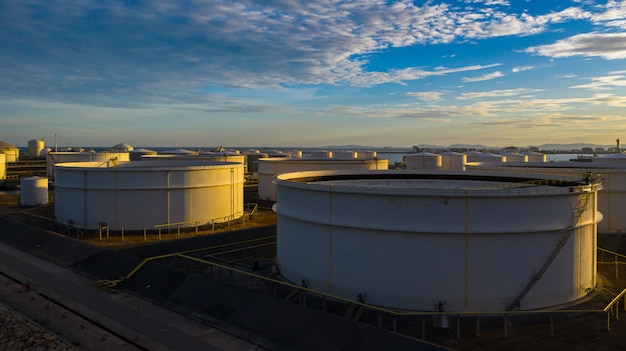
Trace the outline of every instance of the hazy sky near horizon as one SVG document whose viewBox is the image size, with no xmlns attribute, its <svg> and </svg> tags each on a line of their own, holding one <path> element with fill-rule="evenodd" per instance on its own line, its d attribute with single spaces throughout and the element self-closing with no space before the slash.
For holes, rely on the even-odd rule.
<svg viewBox="0 0 626 351">
<path fill-rule="evenodd" d="M 57 133 L 60 146 L 110 146 L 123 141 L 134 146 L 315 146 L 353 144 L 377 146 L 444 145 L 459 143 L 512 146 L 583 142 L 609 146 L 618 138 L 626 139 L 626 1 L 499 0 L 431 1 L 249 0 L 127 0 L 123 1 L 75 0 L 0 0 L 0 139 L 22 147 L 32 138 L 44 138 L 50 147 Z"/>
</svg>

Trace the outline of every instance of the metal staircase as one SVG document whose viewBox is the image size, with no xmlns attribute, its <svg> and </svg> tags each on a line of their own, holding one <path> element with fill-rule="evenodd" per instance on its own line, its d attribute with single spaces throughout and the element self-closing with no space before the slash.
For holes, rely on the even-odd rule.
<svg viewBox="0 0 626 351">
<path fill-rule="evenodd" d="M 587 208 L 591 192 L 586 192 L 579 197 L 575 210 L 574 208 L 573 222 L 572 225 L 567 228 L 565 228 L 561 234 L 557 245 L 543 265 L 541 269 L 535 274 L 531 280 L 518 296 L 505 309 L 510 311 L 519 308 L 521 301 L 541 278 L 550 266 L 561 250 L 565 245 L 569 239 L 573 231 L 572 229 L 576 227 L 579 222 L 582 215 Z"/>
</svg>

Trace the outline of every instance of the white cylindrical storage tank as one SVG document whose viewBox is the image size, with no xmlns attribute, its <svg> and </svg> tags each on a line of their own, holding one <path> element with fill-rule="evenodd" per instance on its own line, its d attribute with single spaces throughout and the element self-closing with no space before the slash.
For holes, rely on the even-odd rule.
<svg viewBox="0 0 626 351">
<path fill-rule="evenodd" d="M 293 158 L 302 158 L 303 154 L 301 150 L 297 150 L 293 149 L 294 150 L 284 150 L 283 153 L 288 155 Z"/>
<path fill-rule="evenodd" d="M 43 177 L 29 177 L 20 179 L 20 202 L 21 206 L 33 206 L 44 205 L 48 203 L 48 179 Z"/>
<path fill-rule="evenodd" d="M 482 152 L 481 152 L 473 150 L 472 151 L 468 151 L 464 153 L 466 156 L 466 161 L 469 162 L 480 162 L 481 160 L 480 158 L 482 154 Z"/>
<path fill-rule="evenodd" d="M 527 155 L 528 159 L 527 162 L 546 162 L 547 160 L 547 155 L 543 153 L 542 153 L 530 151 L 521 153 Z"/>
<path fill-rule="evenodd" d="M 332 157 L 335 159 L 356 159 L 357 157 L 357 152 L 348 150 L 337 150 L 339 151 L 334 151 Z"/>
<path fill-rule="evenodd" d="M 0 142 L 0 153 L 2 153 L 6 155 L 6 163 L 14 163 L 18 161 L 19 161 L 19 149 L 13 145 L 9 143 L 1 141 Z"/>
<path fill-rule="evenodd" d="M 7 165 L 6 158 L 6 154 L 2 153 L 0 153 L 0 180 L 2 180 L 6 179 Z"/>
<path fill-rule="evenodd" d="M 597 163 L 616 164 L 622 163 L 626 163 L 626 155 L 621 153 L 612 153 L 614 154 L 609 154 L 605 155 L 597 156 L 593 158 L 593 162 Z"/>
<path fill-rule="evenodd" d="M 266 158 L 270 156 L 266 153 L 256 152 L 258 153 L 251 153 L 247 155 L 247 170 L 250 172 L 257 172 L 258 170 L 258 160 L 262 158 Z"/>
<path fill-rule="evenodd" d="M 76 162 L 100 162 L 105 163 L 111 160 L 122 161 L 130 161 L 130 154 L 126 152 L 119 153 L 107 152 L 50 152 L 46 156 L 46 169 L 48 178 L 54 179 L 55 165 L 59 163 Z"/>
<path fill-rule="evenodd" d="M 110 150 L 112 152 L 130 152 L 134 150 L 134 147 L 128 144 L 124 143 L 120 143 L 118 144 L 113 146 Z"/>
<path fill-rule="evenodd" d="M 538 309 L 569 303 L 584 297 L 596 287 L 596 224 L 600 216 L 596 210 L 596 196 L 599 184 L 549 175 L 530 176 L 518 173 L 489 175 L 479 172 L 430 171 L 397 171 L 321 172 L 286 173 L 277 177 L 277 262 L 279 271 L 284 278 L 294 283 L 306 282 L 309 289 L 353 300 L 362 295 L 369 304 L 405 310 L 433 311 L 438 304 L 445 301 L 447 311 L 471 312 Z"/>
<path fill-rule="evenodd" d="M 309 157 L 312 158 L 332 158 L 333 156 L 333 152 L 328 150 L 316 150 L 311 152 Z"/>
<path fill-rule="evenodd" d="M 168 155 L 197 155 L 200 153 L 198 152 L 180 148 L 177 149 L 172 149 L 161 152 L 159 152 L 159 154 Z"/>
<path fill-rule="evenodd" d="M 360 159 L 373 159 L 377 157 L 377 153 L 376 151 L 368 150 L 359 150 L 361 151 L 357 151 L 357 158 Z"/>
<path fill-rule="evenodd" d="M 598 232 L 606 234 L 626 232 L 626 217 L 623 210 L 626 206 L 626 163 L 621 162 L 599 161 L 594 158 L 592 162 L 561 161 L 557 162 L 543 162 L 519 164 L 484 164 L 468 166 L 468 169 L 490 173 L 501 172 L 524 172 L 530 174 L 551 174 L 576 178 L 585 175 L 589 177 L 598 177 L 603 185 L 603 189 L 598 192 L 598 211 L 602 213 L 603 219 L 598 225 Z"/>
<path fill-rule="evenodd" d="M 96 163 L 97 162 L 57 164 L 56 168 L 55 191 L 55 214 L 60 222 L 65 223 L 72 221 L 79 226 L 97 227 L 102 222 L 114 229 L 138 230 L 174 227 L 193 227 L 197 225 L 226 222 L 243 217 L 243 188 L 244 178 L 243 163 L 208 162 L 202 159 L 192 160 L 163 159 L 154 161 L 144 160 L 140 162 Z"/>
<path fill-rule="evenodd" d="M 40 155 L 42 157 L 47 157 L 47 155 L 51 152 L 51 148 L 47 147 L 45 147 L 45 148 L 41 150 Z"/>
<path fill-rule="evenodd" d="M 44 145 L 44 140 L 40 139 L 33 139 L 28 141 L 28 150 L 29 156 L 34 157 L 40 157 L 41 153 L 45 146 Z"/>
<path fill-rule="evenodd" d="M 481 153 L 480 155 L 476 155 L 472 158 L 476 161 L 472 161 L 475 162 L 496 162 L 498 163 L 507 162 L 506 156 L 497 154 L 487 153 Z"/>
<path fill-rule="evenodd" d="M 461 171 L 465 170 L 465 165 L 467 162 L 467 155 L 461 153 L 453 152 L 442 152 L 440 154 L 442 159 L 442 163 L 441 170 L 450 170 Z"/>
<path fill-rule="evenodd" d="M 135 161 L 140 160 L 145 156 L 157 155 L 157 151 L 152 150 L 143 148 L 136 148 L 129 152 L 129 158 L 131 161 Z"/>
<path fill-rule="evenodd" d="M 442 156 L 437 154 L 425 152 L 419 152 L 421 153 L 410 154 L 405 156 L 406 169 L 440 169 L 442 166 Z"/>
<path fill-rule="evenodd" d="M 356 159 L 344 160 L 329 158 L 320 159 L 306 158 L 270 158 L 258 159 L 258 195 L 263 200 L 276 201 L 276 186 L 273 181 L 275 176 L 283 173 L 316 170 L 388 170 L 389 159 Z"/>
<path fill-rule="evenodd" d="M 509 162 L 513 163 L 514 162 L 528 162 L 528 155 L 516 153 L 507 153 L 503 155 L 505 158 L 507 163 Z"/>
</svg>

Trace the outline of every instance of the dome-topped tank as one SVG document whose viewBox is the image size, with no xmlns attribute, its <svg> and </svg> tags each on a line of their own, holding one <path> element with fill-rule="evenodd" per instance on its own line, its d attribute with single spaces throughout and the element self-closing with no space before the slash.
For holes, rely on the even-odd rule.
<svg viewBox="0 0 626 351">
<path fill-rule="evenodd" d="M 120 143 L 118 144 L 113 146 L 110 151 L 113 152 L 130 152 L 134 150 L 134 147 L 128 144 L 124 143 Z"/>
<path fill-rule="evenodd" d="M 18 161 L 19 161 L 19 149 L 13 145 L 9 143 L 2 141 L 0 141 L 0 153 L 4 153 L 6 156 L 6 162 L 9 163 L 14 163 Z"/>
</svg>

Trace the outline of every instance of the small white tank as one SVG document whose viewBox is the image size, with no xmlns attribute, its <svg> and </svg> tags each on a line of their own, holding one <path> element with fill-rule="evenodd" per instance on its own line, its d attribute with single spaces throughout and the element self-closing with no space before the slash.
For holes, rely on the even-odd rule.
<svg viewBox="0 0 626 351">
<path fill-rule="evenodd" d="M 157 155 L 156 151 L 143 148 L 137 148 L 129 152 L 131 162 L 132 161 L 142 160 L 143 156 Z"/>
<path fill-rule="evenodd" d="M 333 157 L 333 153 L 332 151 L 324 150 L 318 150 L 310 152 L 310 156 L 312 158 L 331 158 Z"/>
<path fill-rule="evenodd" d="M 528 162 L 528 156 L 523 154 L 515 153 L 507 153 L 503 155 L 506 157 L 506 162 Z"/>
<path fill-rule="evenodd" d="M 461 153 L 451 152 L 444 152 L 440 154 L 442 158 L 442 164 L 441 168 L 444 170 L 450 170 L 461 171 L 465 170 L 465 165 L 467 162 L 467 155 Z"/>
<path fill-rule="evenodd" d="M 377 157 L 377 153 L 376 151 L 368 150 L 360 150 L 362 151 L 357 151 L 357 158 L 360 159 L 373 159 Z"/>
<path fill-rule="evenodd" d="M 357 158 L 357 153 L 354 151 L 344 150 L 340 150 L 338 151 L 334 151 L 332 157 L 335 159 L 353 159 Z"/>
<path fill-rule="evenodd" d="M 425 152 L 421 152 L 413 154 L 406 155 L 405 160 L 407 169 L 440 169 L 442 166 L 442 159 L 441 155 Z"/>
<path fill-rule="evenodd" d="M 40 139 L 33 139 L 29 141 L 28 142 L 28 150 L 29 156 L 34 157 L 40 157 L 41 153 L 44 148 L 44 140 Z"/>
<path fill-rule="evenodd" d="M 48 203 L 48 179 L 43 177 L 30 177 L 21 179 L 20 183 L 21 191 L 20 202 L 21 206 L 33 206 L 44 205 Z"/>
<path fill-rule="evenodd" d="M 290 155 L 291 158 L 302 158 L 302 156 L 303 154 L 301 150 L 297 150 L 293 149 L 295 150 L 284 150 L 283 153 L 289 155 Z"/>
<path fill-rule="evenodd" d="M 528 159 L 527 158 L 527 162 L 546 162 L 547 160 L 547 156 L 546 154 L 530 151 L 526 152 L 524 152 L 521 154 L 527 155 Z"/>
</svg>

